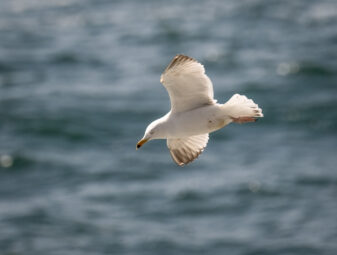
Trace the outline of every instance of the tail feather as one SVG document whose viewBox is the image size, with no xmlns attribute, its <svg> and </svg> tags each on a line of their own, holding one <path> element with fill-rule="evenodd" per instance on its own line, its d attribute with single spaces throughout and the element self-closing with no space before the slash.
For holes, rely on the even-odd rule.
<svg viewBox="0 0 337 255">
<path fill-rule="evenodd" d="M 223 107 L 229 117 L 234 118 L 251 117 L 255 118 L 259 117 L 263 117 L 262 109 L 251 99 L 249 99 L 245 96 L 244 95 L 234 94 L 224 105 L 223 103 Z"/>
</svg>

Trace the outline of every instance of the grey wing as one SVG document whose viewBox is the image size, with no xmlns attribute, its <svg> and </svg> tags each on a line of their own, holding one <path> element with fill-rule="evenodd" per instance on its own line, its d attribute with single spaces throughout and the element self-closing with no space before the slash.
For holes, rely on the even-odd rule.
<svg viewBox="0 0 337 255">
<path fill-rule="evenodd" d="M 213 98 L 213 86 L 211 81 L 205 73 L 204 66 L 191 57 L 181 55 L 176 55 L 161 76 L 161 82 L 167 90 L 170 97 L 171 105 L 171 112 L 179 112 L 191 110 L 202 106 L 217 103 Z"/>
<path fill-rule="evenodd" d="M 167 139 L 167 145 L 170 151 L 172 158 L 179 166 L 183 166 L 191 162 L 197 158 L 203 151 L 206 146 L 209 139 L 209 135 L 207 134 L 201 134 L 203 135 L 192 136 L 184 138 Z"/>
</svg>

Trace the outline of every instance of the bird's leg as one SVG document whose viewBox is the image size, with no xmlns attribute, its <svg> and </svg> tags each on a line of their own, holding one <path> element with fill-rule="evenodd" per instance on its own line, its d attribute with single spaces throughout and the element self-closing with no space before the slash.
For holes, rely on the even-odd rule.
<svg viewBox="0 0 337 255">
<path fill-rule="evenodd" d="M 239 123 L 239 124 L 251 122 L 256 122 L 257 120 L 256 118 L 252 117 L 240 117 L 236 118 L 232 117 L 231 118 L 234 123 Z"/>
</svg>

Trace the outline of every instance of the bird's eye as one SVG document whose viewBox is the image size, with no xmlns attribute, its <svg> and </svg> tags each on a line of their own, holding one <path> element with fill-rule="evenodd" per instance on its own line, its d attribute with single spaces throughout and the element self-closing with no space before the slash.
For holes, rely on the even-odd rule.
<svg viewBox="0 0 337 255">
<path fill-rule="evenodd" d="M 152 131 L 151 129 L 150 134 L 153 135 L 154 133 L 153 129 Z"/>
</svg>

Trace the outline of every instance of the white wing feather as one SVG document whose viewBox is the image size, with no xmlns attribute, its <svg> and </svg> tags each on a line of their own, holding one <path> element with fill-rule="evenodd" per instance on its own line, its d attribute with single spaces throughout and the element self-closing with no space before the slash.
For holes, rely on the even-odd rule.
<svg viewBox="0 0 337 255">
<path fill-rule="evenodd" d="M 171 112 L 176 113 L 191 110 L 206 105 L 217 103 L 213 98 L 213 89 L 212 82 L 206 74 L 203 65 L 202 65 L 194 59 L 190 57 L 182 55 L 176 55 L 161 76 L 161 82 L 167 90 L 169 94 L 171 103 Z"/>
<path fill-rule="evenodd" d="M 167 145 L 170 151 L 173 160 L 180 166 L 182 166 L 191 162 L 199 156 L 203 151 L 207 144 L 209 138 L 209 134 L 201 134 L 203 135 L 192 136 L 183 138 L 171 139 L 167 139 Z"/>
</svg>

